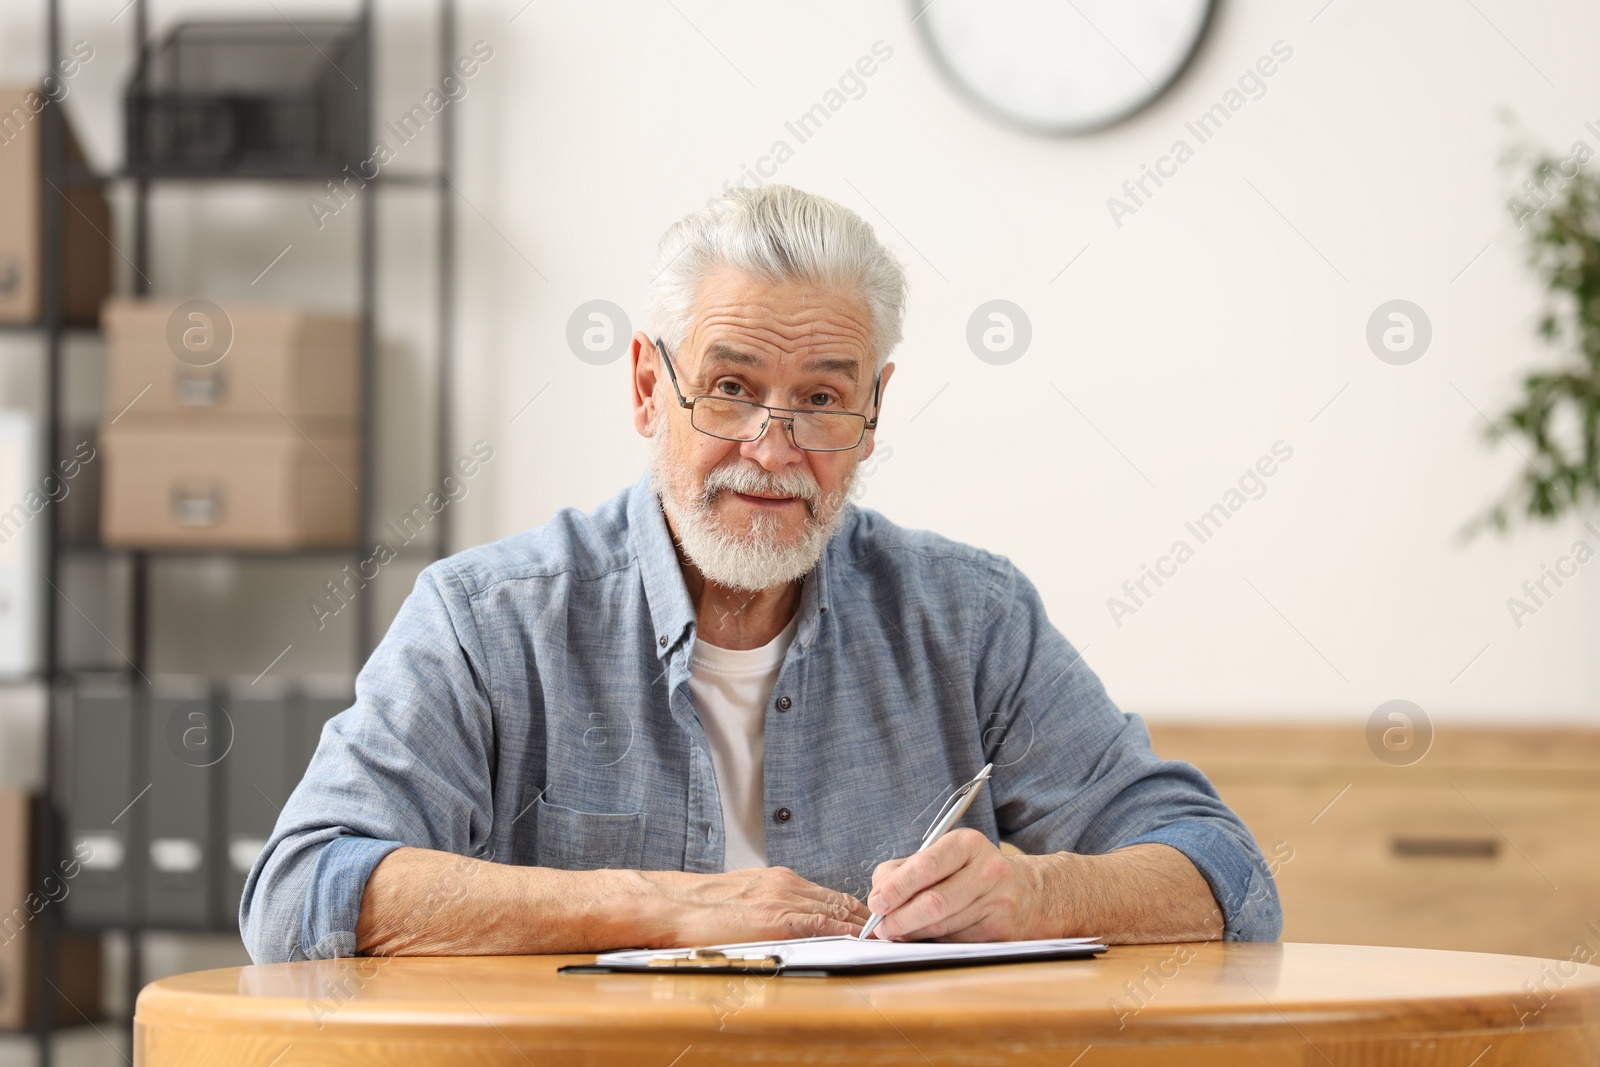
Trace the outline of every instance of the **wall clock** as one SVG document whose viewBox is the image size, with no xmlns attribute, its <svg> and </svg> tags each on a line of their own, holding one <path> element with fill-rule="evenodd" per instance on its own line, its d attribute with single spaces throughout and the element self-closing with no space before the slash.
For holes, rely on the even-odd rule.
<svg viewBox="0 0 1600 1067">
<path fill-rule="evenodd" d="M 1210 23 L 1216 0 L 911 0 L 913 20 L 941 66 L 962 94 L 986 112 L 1012 125 L 1040 133 L 1077 134 L 1097 130 L 1131 116 L 1154 101 L 1174 83 L 1192 59 Z"/>
</svg>

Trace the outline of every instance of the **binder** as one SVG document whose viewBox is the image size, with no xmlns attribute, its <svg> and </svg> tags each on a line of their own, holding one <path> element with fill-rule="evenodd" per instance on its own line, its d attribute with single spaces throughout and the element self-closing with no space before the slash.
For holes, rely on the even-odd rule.
<svg viewBox="0 0 1600 1067">
<path fill-rule="evenodd" d="M 131 811 L 145 783 L 133 784 L 134 701 L 130 683 L 122 676 L 89 674 L 76 678 L 71 691 L 64 743 L 67 774 L 64 794 L 66 842 L 79 871 L 64 902 L 68 926 L 83 928 L 126 925 L 131 919 L 131 872 L 135 849 L 139 847 L 133 835 L 141 813 Z"/>
<path fill-rule="evenodd" d="M 224 823 L 219 880 L 220 900 L 218 910 L 223 915 L 237 915 L 246 877 L 270 837 L 278 817 L 299 775 L 291 773 L 290 697 L 287 684 L 282 679 L 245 677 L 230 681 L 223 704 L 234 729 L 233 749 L 219 765 L 224 781 Z"/>
<path fill-rule="evenodd" d="M 841 936 L 828 936 L 777 941 L 751 942 L 673 950 L 627 950 L 597 955 L 595 963 L 562 966 L 557 974 L 645 973 L 674 975 L 695 972 L 759 974 L 777 977 L 813 977 L 846 976 L 1002 963 L 1088 959 L 1106 951 L 1106 946 L 1093 938 L 1067 938 L 981 943 L 897 942 Z"/>
<path fill-rule="evenodd" d="M 147 749 L 150 790 L 146 798 L 148 834 L 144 859 L 144 918 L 150 926 L 173 928 L 205 928 L 213 925 L 213 891 L 216 861 L 211 832 L 213 804 L 213 767 L 229 756 L 233 742 L 231 720 L 212 697 L 206 680 L 197 676 L 171 675 L 154 678 Z"/>
</svg>

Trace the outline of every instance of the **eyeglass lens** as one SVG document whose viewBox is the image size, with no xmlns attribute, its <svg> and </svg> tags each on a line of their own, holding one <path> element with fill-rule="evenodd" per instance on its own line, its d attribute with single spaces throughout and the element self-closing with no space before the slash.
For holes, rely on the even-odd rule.
<svg viewBox="0 0 1600 1067">
<path fill-rule="evenodd" d="M 741 441 L 754 440 L 759 436 L 768 414 L 768 408 L 746 402 L 701 395 L 695 401 L 692 421 L 696 429 L 722 438 Z M 806 449 L 846 449 L 858 444 L 864 432 L 865 418 L 852 413 L 798 411 L 793 413 L 794 440 L 798 447 Z"/>
</svg>

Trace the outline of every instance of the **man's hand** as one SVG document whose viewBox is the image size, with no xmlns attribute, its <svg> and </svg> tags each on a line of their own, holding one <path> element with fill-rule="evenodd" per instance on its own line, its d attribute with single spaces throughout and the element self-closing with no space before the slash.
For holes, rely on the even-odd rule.
<svg viewBox="0 0 1600 1067">
<path fill-rule="evenodd" d="M 959 827 L 924 851 L 878 865 L 866 903 L 884 917 L 873 933 L 891 940 L 997 941 L 1094 935 L 1109 944 L 1213 940 L 1224 936 L 1224 916 L 1205 879 L 1184 854 L 1163 843 L 1140 843 L 1100 854 L 1005 855 L 976 830 Z"/>
<path fill-rule="evenodd" d="M 645 947 L 668 948 L 763 940 L 779 940 L 817 936 L 858 935 L 870 914 L 858 899 L 811 882 L 786 867 L 764 867 L 709 874 L 657 871 L 639 872 L 656 892 L 647 906 L 655 929 Z"/>
<path fill-rule="evenodd" d="M 872 911 L 884 916 L 871 935 L 891 940 L 996 941 L 1022 940 L 1049 935 L 1037 932 L 1039 884 L 1031 866 L 1032 856 L 1006 856 L 978 830 L 962 827 L 946 833 L 930 847 L 908 857 L 886 861 L 875 868 L 867 902 Z"/>
</svg>

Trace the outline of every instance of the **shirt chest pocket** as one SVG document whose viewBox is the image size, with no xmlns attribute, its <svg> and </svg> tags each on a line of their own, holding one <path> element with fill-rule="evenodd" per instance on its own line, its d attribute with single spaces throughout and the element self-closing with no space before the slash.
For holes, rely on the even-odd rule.
<svg viewBox="0 0 1600 1067">
<path fill-rule="evenodd" d="M 541 798 L 535 801 L 528 814 L 534 821 L 534 863 L 538 866 L 569 870 L 620 869 L 638 869 L 642 868 L 645 843 L 646 813 L 592 813 L 546 802 Z"/>
</svg>

